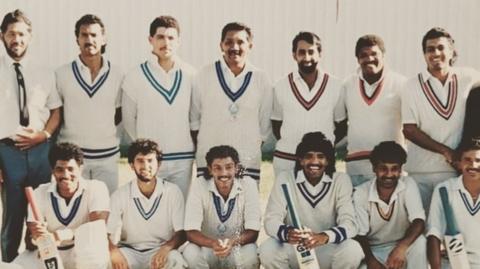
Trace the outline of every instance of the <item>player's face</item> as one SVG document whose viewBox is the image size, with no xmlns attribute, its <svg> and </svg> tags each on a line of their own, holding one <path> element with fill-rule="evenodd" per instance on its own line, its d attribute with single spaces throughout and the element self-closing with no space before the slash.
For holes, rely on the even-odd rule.
<svg viewBox="0 0 480 269">
<path fill-rule="evenodd" d="M 170 59 L 173 55 L 174 56 L 179 46 L 179 38 L 177 29 L 173 28 L 158 27 L 154 35 L 149 37 L 149 41 L 152 46 L 152 53 L 156 55 L 159 59 L 164 60 Z"/>
<path fill-rule="evenodd" d="M 454 53 L 454 49 L 446 37 L 439 37 L 441 38 L 430 39 L 426 41 L 426 46 L 424 55 L 428 68 L 428 70 L 433 71 L 439 71 L 450 68 L 450 63 L 453 57 Z"/>
<path fill-rule="evenodd" d="M 297 63 L 299 70 L 303 73 L 309 74 L 315 71 L 319 62 L 320 58 L 320 54 L 318 50 L 316 45 L 309 43 L 304 40 L 300 40 L 297 44 L 297 48 L 293 55 L 294 59 Z"/>
<path fill-rule="evenodd" d="M 308 151 L 305 155 L 300 161 L 300 164 L 306 177 L 309 181 L 313 180 L 316 181 L 321 179 L 325 170 L 328 165 L 328 161 L 326 155 L 321 152 L 312 151 Z"/>
<path fill-rule="evenodd" d="M 208 168 L 209 172 L 211 175 L 220 194 L 226 196 L 230 193 L 236 175 L 238 171 L 238 164 L 236 164 L 230 156 L 226 158 L 222 158 L 214 159 L 212 163 Z"/>
<path fill-rule="evenodd" d="M 378 74 L 383 70 L 384 64 L 384 54 L 377 45 L 369 47 L 365 47 L 360 50 L 358 55 L 357 60 L 362 71 L 362 74 L 366 77 Z"/>
<path fill-rule="evenodd" d="M 63 160 L 57 160 L 55 165 L 53 169 L 53 174 L 57 184 L 58 191 L 61 196 L 70 197 L 74 194 L 78 187 L 78 183 L 81 176 L 81 168 L 78 164 L 74 159 L 67 160 L 69 161 Z"/>
<path fill-rule="evenodd" d="M 17 23 L 12 23 L 8 25 L 7 30 L 0 36 L 3 42 L 7 53 L 11 58 L 17 61 L 23 58 L 26 52 L 31 39 L 31 35 L 30 28 L 26 23 L 22 22 L 15 22 Z"/>
<path fill-rule="evenodd" d="M 221 49 L 223 53 L 225 61 L 229 66 L 233 66 L 242 65 L 245 63 L 247 55 L 252 47 L 252 43 L 249 40 L 247 31 L 242 30 L 240 31 L 228 31 L 224 39 L 220 44 Z"/>
<path fill-rule="evenodd" d="M 480 180 L 480 150 L 471 150 L 463 153 L 460 160 L 459 165 L 460 170 L 462 171 L 462 175 L 467 178 L 476 180 Z"/>
<path fill-rule="evenodd" d="M 81 55 L 86 57 L 93 56 L 101 54 L 101 48 L 106 44 L 106 40 L 104 32 L 99 24 L 95 23 L 96 24 L 81 25 L 79 31 L 77 39 L 77 43 L 79 46 Z"/>
<path fill-rule="evenodd" d="M 376 175 L 377 181 L 377 186 L 380 187 L 389 189 L 394 188 L 397 186 L 398 181 L 401 176 L 402 172 L 402 165 L 398 163 L 389 163 L 379 162 L 374 168 L 373 170 Z"/>
<path fill-rule="evenodd" d="M 156 153 L 150 153 L 146 154 L 138 153 L 135 157 L 133 161 L 130 165 L 134 171 L 137 177 L 137 179 L 143 182 L 147 182 L 152 181 L 156 179 L 156 175 L 159 167 L 159 162 L 156 157 Z"/>
</svg>

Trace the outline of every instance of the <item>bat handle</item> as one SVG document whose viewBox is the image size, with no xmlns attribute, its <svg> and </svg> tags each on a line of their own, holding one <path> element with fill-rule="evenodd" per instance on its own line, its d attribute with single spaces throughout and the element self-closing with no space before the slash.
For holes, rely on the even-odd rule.
<svg viewBox="0 0 480 269">
<path fill-rule="evenodd" d="M 25 187 L 25 192 L 27 200 L 31 208 L 33 215 L 34 220 L 36 221 L 40 221 L 41 219 L 41 215 L 40 211 L 37 206 L 37 204 L 35 200 L 35 197 L 33 189 L 31 186 L 27 186 L 29 187 Z"/>
</svg>

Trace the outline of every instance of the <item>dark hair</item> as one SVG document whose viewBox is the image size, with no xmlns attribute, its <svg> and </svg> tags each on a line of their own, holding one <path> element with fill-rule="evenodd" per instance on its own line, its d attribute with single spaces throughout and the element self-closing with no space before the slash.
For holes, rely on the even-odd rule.
<svg viewBox="0 0 480 269">
<path fill-rule="evenodd" d="M 402 146 L 397 143 L 393 141 L 383 141 L 374 147 L 370 155 L 370 161 L 373 166 L 374 167 L 381 162 L 386 163 L 394 163 L 402 165 L 406 163 L 407 156 L 406 152 Z"/>
<path fill-rule="evenodd" d="M 461 158 L 462 154 L 468 151 L 473 150 L 480 150 L 480 136 L 476 136 L 478 137 L 474 137 L 468 140 L 463 141 L 456 150 L 455 153 L 456 156 L 455 156 L 457 160 L 461 160 Z"/>
<path fill-rule="evenodd" d="M 458 54 L 455 48 L 454 44 L 455 42 L 451 35 L 444 29 L 439 27 L 435 27 L 431 29 L 423 36 L 422 43 L 423 54 L 424 53 L 426 53 L 426 46 L 427 40 L 429 40 L 444 37 L 448 40 L 453 50 L 453 56 L 451 60 L 450 65 L 454 64 L 458 56 Z"/>
<path fill-rule="evenodd" d="M 318 52 L 320 53 L 322 49 L 321 42 L 320 38 L 314 33 L 310 32 L 299 32 L 294 38 L 292 42 L 292 52 L 295 53 L 297 49 L 298 45 L 298 42 L 302 40 L 310 44 L 312 44 L 316 45 Z"/>
<path fill-rule="evenodd" d="M 226 145 L 219 145 L 221 146 L 216 146 L 211 148 L 206 154 L 205 158 L 207 163 L 207 166 L 211 166 L 214 160 L 217 159 L 221 159 L 231 157 L 235 164 L 239 164 L 240 160 L 239 159 L 239 155 L 236 149 L 230 146 Z"/>
<path fill-rule="evenodd" d="M 324 172 L 331 177 L 335 171 L 335 153 L 334 148 L 330 140 L 327 139 L 323 133 L 319 132 L 311 132 L 304 135 L 301 141 L 298 145 L 296 149 L 296 156 L 297 158 L 295 166 L 295 176 L 297 175 L 298 171 L 302 169 L 300 162 L 305 156 L 308 152 L 312 151 L 317 152 L 322 152 L 327 157 L 328 164 Z"/>
<path fill-rule="evenodd" d="M 103 22 L 102 21 L 98 16 L 90 14 L 87 14 L 83 16 L 76 22 L 75 27 L 75 35 L 78 39 L 79 35 L 81 26 L 87 25 L 98 24 L 99 24 L 102 30 L 102 34 L 106 33 L 105 32 L 105 27 Z M 101 46 L 101 53 L 103 54 L 106 50 L 106 45 Z"/>
<path fill-rule="evenodd" d="M 248 41 L 252 41 L 253 37 L 253 34 L 250 28 L 246 25 L 242 23 L 236 22 L 232 22 L 225 25 L 222 30 L 221 38 L 221 42 L 223 42 L 227 34 L 227 32 L 232 31 L 244 31 L 247 33 L 248 37 Z"/>
<path fill-rule="evenodd" d="M 240 160 L 239 159 L 239 155 L 236 149 L 230 146 L 226 145 L 219 145 L 221 146 L 217 146 L 210 148 L 210 149 L 206 154 L 205 158 L 207 163 L 207 166 L 210 167 L 215 159 L 222 159 L 230 157 L 236 165 L 239 165 Z M 210 179 L 211 177 L 210 173 L 207 170 L 204 175 L 205 180 L 206 179 Z M 241 166 L 236 176 L 238 177 L 242 177 L 243 170 L 242 172 Z"/>
<path fill-rule="evenodd" d="M 4 16 L 3 20 L 0 26 L 0 29 L 2 33 L 6 33 L 7 30 L 9 25 L 15 23 L 20 22 L 24 22 L 28 27 L 28 31 L 31 32 L 32 28 L 32 24 L 24 12 L 18 9 L 8 13 Z"/>
<path fill-rule="evenodd" d="M 138 139 L 133 142 L 130 145 L 128 149 L 128 162 L 130 163 L 134 163 L 134 159 L 139 153 L 145 155 L 152 153 L 155 153 L 157 161 L 161 161 L 162 157 L 162 152 L 157 143 L 151 140 L 147 139 Z"/>
<path fill-rule="evenodd" d="M 48 156 L 49 162 L 51 167 L 54 168 L 58 160 L 67 161 L 74 159 L 78 165 L 82 165 L 83 163 L 83 153 L 81 149 L 76 145 L 72 143 L 61 143 L 53 145 L 49 152 Z"/>
<path fill-rule="evenodd" d="M 361 36 L 357 41 L 355 48 L 355 55 L 358 59 L 361 50 L 366 47 L 369 47 L 378 46 L 380 50 L 384 53 L 386 52 L 384 42 L 381 37 L 378 36 L 373 34 L 366 34 L 368 35 Z"/>
<path fill-rule="evenodd" d="M 170 28 L 174 28 L 177 30 L 178 36 L 180 33 L 180 29 L 178 21 L 173 17 L 172 16 L 168 16 L 164 15 L 166 16 L 161 16 L 156 18 L 151 22 L 149 32 L 150 36 L 152 37 L 155 35 L 157 28 L 161 27 Z"/>
</svg>

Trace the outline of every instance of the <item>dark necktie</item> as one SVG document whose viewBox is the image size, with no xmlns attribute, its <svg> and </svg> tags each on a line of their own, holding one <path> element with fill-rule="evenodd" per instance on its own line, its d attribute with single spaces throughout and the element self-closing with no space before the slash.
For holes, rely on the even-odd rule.
<svg viewBox="0 0 480 269">
<path fill-rule="evenodd" d="M 29 116 L 27 104 L 27 100 L 25 83 L 23 75 L 20 69 L 20 64 L 18 63 L 14 63 L 16 74 L 18 86 L 19 99 L 20 119 L 20 125 L 24 126 L 28 126 L 29 122 Z"/>
</svg>

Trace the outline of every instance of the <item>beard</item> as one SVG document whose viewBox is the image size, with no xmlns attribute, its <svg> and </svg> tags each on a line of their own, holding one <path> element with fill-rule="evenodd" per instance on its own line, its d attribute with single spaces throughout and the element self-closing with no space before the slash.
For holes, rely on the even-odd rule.
<svg viewBox="0 0 480 269">
<path fill-rule="evenodd" d="M 298 63 L 298 67 L 301 72 L 306 74 L 310 74 L 314 72 L 317 68 L 318 62 L 312 62 L 312 64 L 308 66 L 303 62 L 299 62 L 301 63 Z"/>
<path fill-rule="evenodd" d="M 152 181 L 155 177 L 155 175 L 154 173 L 152 177 L 148 177 L 144 176 L 140 173 L 136 171 L 135 172 L 135 173 L 137 177 L 137 179 L 138 179 L 143 182 L 148 182 Z"/>
<path fill-rule="evenodd" d="M 4 41 L 4 45 L 6 50 L 7 55 L 14 59 L 21 59 L 26 54 L 27 48 L 26 48 L 22 51 L 20 51 L 18 52 L 8 47 Z"/>
</svg>

